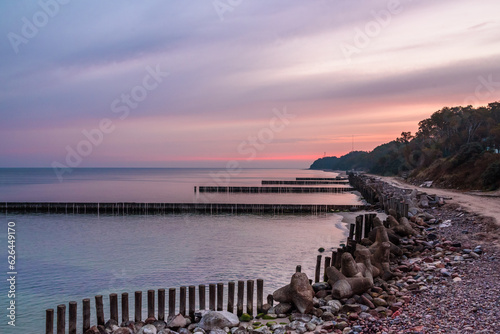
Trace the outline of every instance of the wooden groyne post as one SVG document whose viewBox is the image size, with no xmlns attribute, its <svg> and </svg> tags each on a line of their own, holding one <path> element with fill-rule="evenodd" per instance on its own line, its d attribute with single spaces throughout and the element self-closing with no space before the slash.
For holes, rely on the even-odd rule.
<svg viewBox="0 0 500 334">
<path fill-rule="evenodd" d="M 257 312 L 261 313 L 263 309 L 264 279 L 237 281 L 237 294 L 236 315 L 242 316 L 244 308 L 245 286 L 246 282 L 246 313 L 255 316 L 254 309 L 254 297 L 256 292 L 256 304 Z M 179 314 L 186 313 L 186 301 L 188 296 L 188 315 L 193 321 L 196 308 L 196 286 L 192 285 L 188 287 L 182 285 L 179 289 L 179 307 L 176 311 L 176 288 L 169 288 L 169 307 L 168 312 L 169 318 Z M 78 303 L 72 300 L 69 304 L 69 321 L 66 323 L 66 304 L 57 305 L 56 334 L 65 334 L 67 329 L 69 333 L 76 333 Z M 158 291 L 152 290 L 147 290 L 147 317 L 162 320 L 166 320 L 165 297 L 166 289 L 158 289 Z M 211 295 L 210 304 L 218 310 L 224 310 L 224 283 L 209 284 Z M 91 315 L 90 298 L 82 299 L 82 327 L 83 333 L 91 328 Z M 97 325 L 105 325 L 104 308 L 104 300 L 102 295 L 95 295 L 95 314 L 97 321 Z M 134 291 L 134 314 L 136 322 L 142 321 L 143 304 L 142 299 L 143 295 L 142 291 Z M 120 301 L 116 293 L 110 293 L 109 300 L 110 320 L 119 321 L 118 316 Z M 236 290 L 236 282 L 232 281 L 227 283 L 228 291 L 225 309 L 229 312 L 234 313 L 234 302 Z M 121 293 L 121 308 L 122 322 L 129 322 L 129 293 Z M 45 334 L 54 334 L 54 309 L 46 309 Z M 201 310 L 205 308 L 205 293 L 206 285 L 200 284 L 198 288 L 199 304 L 197 308 Z M 157 314 L 155 314 L 155 300 L 158 300 Z M 190 293 L 186 295 L 187 288 Z"/>
</svg>

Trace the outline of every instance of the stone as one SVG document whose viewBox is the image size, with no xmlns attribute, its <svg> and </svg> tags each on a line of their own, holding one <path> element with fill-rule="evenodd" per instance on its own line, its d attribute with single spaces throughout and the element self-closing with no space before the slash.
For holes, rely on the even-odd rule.
<svg viewBox="0 0 500 334">
<path fill-rule="evenodd" d="M 124 327 L 120 327 L 120 328 L 114 331 L 113 334 L 133 334 L 132 330 L 128 328 Z"/>
<path fill-rule="evenodd" d="M 239 326 L 240 322 L 238 318 L 235 314 L 225 311 L 207 311 L 203 316 L 201 320 L 198 325 L 198 326 L 206 331 L 209 331 L 216 328 L 235 327 Z"/>
<path fill-rule="evenodd" d="M 374 298 L 373 303 L 374 305 L 379 306 L 386 306 L 388 305 L 386 301 L 387 300 L 385 300 L 381 298 Z"/>
<path fill-rule="evenodd" d="M 360 306 L 361 305 L 355 304 L 346 304 L 344 305 L 343 305 L 340 311 L 342 313 L 349 313 L 353 312 L 360 313 L 362 310 Z"/>
<path fill-rule="evenodd" d="M 335 315 L 333 313 L 329 312 L 324 312 L 322 316 L 321 317 L 322 320 L 325 321 L 334 321 L 335 319 Z"/>
<path fill-rule="evenodd" d="M 332 288 L 331 287 L 328 283 L 324 282 L 320 282 L 318 283 L 314 283 L 312 286 L 312 287 L 314 290 L 316 292 L 324 290 L 328 290 Z"/>
<path fill-rule="evenodd" d="M 219 328 L 215 328 L 211 330 L 210 330 L 209 334 L 227 334 L 223 329 Z"/>
<path fill-rule="evenodd" d="M 274 313 L 277 314 L 287 314 L 292 310 L 293 306 L 292 304 L 288 303 L 280 303 L 274 307 Z"/>
<path fill-rule="evenodd" d="M 262 319 L 265 320 L 274 320 L 278 318 L 277 314 L 266 314 L 262 316 Z"/>
<path fill-rule="evenodd" d="M 183 328 L 187 326 L 188 325 L 187 320 L 183 315 L 179 314 L 176 315 L 167 322 L 167 327 L 172 328 Z"/>
<path fill-rule="evenodd" d="M 151 324 L 148 324 L 144 326 L 139 330 L 138 334 L 157 334 L 157 330 L 155 326 Z"/>
<path fill-rule="evenodd" d="M 305 326 L 307 330 L 307 331 L 311 332 L 315 330 L 317 326 L 314 324 L 310 322 L 306 324 L 305 325 Z"/>
<path fill-rule="evenodd" d="M 312 316 L 307 314 L 295 313 L 293 313 L 290 318 L 291 321 L 297 321 L 305 323 L 309 322 L 312 320 Z"/>
<path fill-rule="evenodd" d="M 244 322 L 248 322 L 252 320 L 253 320 L 253 316 L 250 315 L 246 313 L 243 313 L 240 318 L 240 321 Z"/>
<path fill-rule="evenodd" d="M 331 312 L 333 313 L 337 313 L 340 309 L 342 307 L 342 303 L 338 300 L 332 300 L 327 302 L 327 305 L 331 307 Z"/>
</svg>

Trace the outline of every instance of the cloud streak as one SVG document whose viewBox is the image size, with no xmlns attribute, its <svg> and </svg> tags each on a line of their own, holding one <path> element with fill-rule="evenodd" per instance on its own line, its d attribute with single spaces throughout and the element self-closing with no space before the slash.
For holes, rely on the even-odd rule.
<svg viewBox="0 0 500 334">
<path fill-rule="evenodd" d="M 215 161 L 238 157 L 237 144 L 267 124 L 274 108 L 286 107 L 298 117 L 261 154 L 264 167 L 275 155 L 277 163 L 272 166 L 287 166 L 285 157 L 293 157 L 293 166 L 307 167 L 312 154 L 342 154 L 351 150 L 351 142 L 341 139 L 358 135 L 360 148 L 368 150 L 397 136 L 402 131 L 414 131 L 418 121 L 446 105 L 460 105 L 477 88 L 479 76 L 491 76 L 499 82 L 500 39 L 499 2 L 490 0 L 475 4 L 468 1 L 399 1 L 402 10 L 347 64 L 340 46 L 352 41 L 357 31 L 373 19 L 373 13 L 386 9 L 389 1 L 312 1 L 244 1 L 221 20 L 211 2 L 187 1 L 124 1 L 119 4 L 96 1 L 68 2 L 25 44 L 19 44 L 19 52 L 15 53 L 7 36 L 12 33 L 22 34 L 23 18 L 31 20 L 41 7 L 37 2 L 5 2 L 1 4 L 0 31 L 5 37 L 0 44 L 2 86 L 0 90 L 0 141 L 9 145 L 0 145 L 0 166 L 50 166 L 50 162 L 65 156 L 64 146 L 77 144 L 82 130 L 94 127 L 104 118 L 117 119 L 111 110 L 111 103 L 141 81 L 146 67 L 158 64 L 171 75 L 123 121 L 116 120 L 117 129 L 83 162 L 82 167 L 106 165 L 127 166 L 177 166 L 183 161 L 189 166 L 203 166 L 203 159 Z M 492 93 L 486 103 L 500 98 Z"/>
</svg>

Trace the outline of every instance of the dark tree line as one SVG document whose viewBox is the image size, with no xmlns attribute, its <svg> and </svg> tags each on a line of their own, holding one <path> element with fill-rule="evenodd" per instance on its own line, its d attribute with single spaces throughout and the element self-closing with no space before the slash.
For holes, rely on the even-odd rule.
<svg viewBox="0 0 500 334">
<path fill-rule="evenodd" d="M 500 149 L 500 102 L 493 102 L 484 107 L 445 107 L 434 113 L 428 118 L 419 122 L 419 130 L 413 135 L 409 132 L 402 132 L 400 137 L 388 143 L 379 146 L 370 152 L 352 152 L 339 158 L 333 157 L 322 158 L 313 163 L 311 169 L 338 169 L 343 170 L 352 169 L 363 170 L 382 175 L 399 175 L 403 173 L 425 177 L 427 172 L 431 171 L 430 176 L 448 181 L 450 186 L 454 187 L 453 174 L 468 176 L 478 174 L 483 188 L 497 188 L 500 184 L 500 154 L 493 154 L 495 149 Z M 460 171 L 466 168 L 470 171 Z"/>
</svg>

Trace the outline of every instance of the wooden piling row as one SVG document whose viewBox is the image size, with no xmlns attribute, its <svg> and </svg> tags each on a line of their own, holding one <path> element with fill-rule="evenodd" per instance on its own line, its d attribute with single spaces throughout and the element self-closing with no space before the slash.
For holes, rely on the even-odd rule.
<svg viewBox="0 0 500 334">
<path fill-rule="evenodd" d="M 312 205 L 290 204 L 239 204 L 217 203 L 58 203 L 40 202 L 36 203 L 12 202 L 2 202 L 0 205 L 0 212 L 7 214 L 19 213 L 24 214 L 28 213 L 69 214 L 96 214 L 119 215 L 148 215 L 189 213 L 210 214 L 232 213 L 235 214 L 262 214 L 266 213 L 279 214 L 312 214 L 325 213 L 335 211 L 363 210 L 367 207 L 363 205 Z M 341 188 L 345 191 L 353 190 L 348 188 Z"/>
<path fill-rule="evenodd" d="M 264 282 L 261 278 L 257 280 L 238 281 L 236 308 L 237 315 L 241 316 L 243 312 L 246 282 L 246 313 L 254 316 L 254 292 L 257 297 L 256 302 L 257 314 L 263 311 Z M 76 333 L 78 302 L 70 301 L 69 306 L 68 326 L 66 326 L 66 305 L 62 304 L 57 306 L 57 318 L 54 317 L 54 309 L 46 309 L 45 334 L 54 334 L 54 323 L 56 319 L 56 334 L 66 334 L 66 328 L 70 334 Z M 157 310 L 155 290 L 147 290 L 147 317 L 166 321 L 165 315 L 166 289 L 158 289 Z M 196 286 L 192 285 L 188 287 L 182 285 L 179 289 L 179 308 L 178 313 L 189 317 L 194 320 L 196 308 Z M 224 304 L 224 283 L 209 284 L 209 307 L 222 312 Z M 90 299 L 82 299 L 82 327 L 83 333 L 92 327 L 90 321 L 91 315 Z M 110 320 L 114 320 L 119 323 L 119 302 L 117 293 L 111 293 L 109 297 Z M 97 325 L 105 325 L 104 306 L 103 296 L 98 294 L 95 298 L 95 312 L 97 320 Z M 134 318 L 136 322 L 142 321 L 142 291 L 134 291 Z M 226 311 L 234 313 L 236 282 L 228 282 L 227 306 Z M 121 322 L 129 322 L 129 293 L 121 293 Z M 176 316 L 176 288 L 169 288 L 168 319 Z M 205 309 L 206 303 L 205 297 L 206 285 L 198 285 L 199 310 Z M 186 315 L 186 301 L 188 301 L 188 312 Z M 255 282 L 257 287 L 255 290 Z"/>
<path fill-rule="evenodd" d="M 342 187 L 305 187 L 270 187 L 272 186 L 265 187 L 229 186 L 198 186 L 198 193 L 341 193 L 348 192 L 353 190 L 353 188 L 347 185 Z"/>
<path fill-rule="evenodd" d="M 261 183 L 263 185 L 328 185 L 341 184 L 346 185 L 348 184 L 348 180 L 294 180 L 296 181 L 290 180 L 262 180 Z"/>
</svg>

